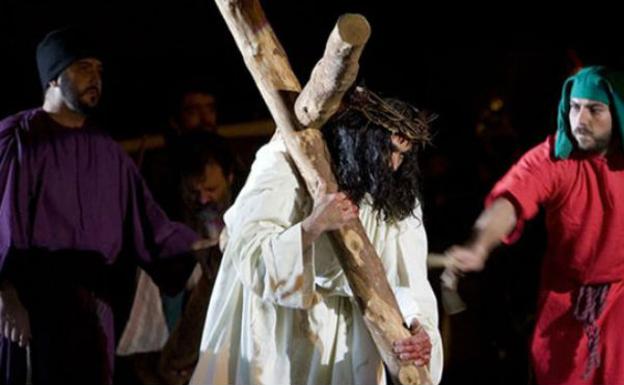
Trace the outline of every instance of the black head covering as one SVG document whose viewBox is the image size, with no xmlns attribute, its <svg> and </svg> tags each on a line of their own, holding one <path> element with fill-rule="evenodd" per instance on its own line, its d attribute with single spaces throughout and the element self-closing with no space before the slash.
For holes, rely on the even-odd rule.
<svg viewBox="0 0 624 385">
<path fill-rule="evenodd" d="M 43 90 L 47 89 L 48 83 L 56 78 L 61 72 L 75 61 L 87 57 L 101 57 L 95 43 L 91 37 L 84 31 L 75 27 L 68 27 L 61 29 L 55 30 L 47 34 L 45 38 L 37 45 L 36 57 L 39 76 Z"/>
</svg>

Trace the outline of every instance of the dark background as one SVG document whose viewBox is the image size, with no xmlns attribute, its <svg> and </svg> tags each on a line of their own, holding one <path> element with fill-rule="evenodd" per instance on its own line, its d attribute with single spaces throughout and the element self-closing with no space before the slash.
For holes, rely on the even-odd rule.
<svg viewBox="0 0 624 385">
<path fill-rule="evenodd" d="M 361 61 L 361 78 L 372 88 L 388 96 L 397 96 L 433 110 L 442 115 L 437 127 L 441 134 L 461 134 L 472 129 L 476 113 L 493 91 L 505 96 L 518 129 L 529 135 L 551 125 L 549 118 L 558 97 L 560 84 L 574 64 L 571 56 L 576 56 L 586 63 L 620 64 L 622 57 L 616 25 L 606 22 L 604 13 L 594 24 L 588 22 L 598 18 L 599 12 L 591 7 L 571 12 L 575 16 L 566 27 L 566 17 L 545 15 L 542 9 L 529 6 L 482 7 L 389 0 L 384 1 L 272 0 L 262 4 L 297 73 L 303 82 L 322 53 L 326 39 L 339 15 L 346 12 L 361 12 L 368 18 L 372 27 L 372 35 Z M 106 84 L 104 105 L 114 136 L 133 136 L 138 133 L 158 131 L 168 91 L 178 83 L 193 80 L 206 83 L 218 97 L 221 122 L 234 122 L 269 116 L 215 5 L 209 0 L 164 1 L 161 5 L 146 2 L 76 1 L 31 1 L 1 0 L 0 5 L 0 71 L 3 79 L 0 94 L 0 116 L 40 103 L 41 98 L 34 59 L 35 46 L 49 30 L 70 24 L 84 24 L 104 41 L 109 54 L 105 70 Z"/>
<path fill-rule="evenodd" d="M 373 33 L 361 59 L 360 80 L 383 95 L 398 97 L 438 114 L 433 145 L 422 153 L 424 209 L 431 250 L 437 252 L 467 237 L 472 223 L 482 208 L 482 199 L 494 183 L 518 156 L 553 132 L 561 84 L 579 65 L 604 64 L 621 68 L 624 61 L 619 23 L 610 22 L 608 15 L 616 12 L 601 4 L 568 5 L 563 12 L 544 12 L 545 4 L 504 4 L 484 5 L 398 1 L 349 1 L 277 0 L 263 2 L 264 9 L 296 72 L 303 83 L 322 53 L 326 39 L 340 13 L 359 12 L 368 17 Z M 35 46 L 49 30 L 71 24 L 84 24 L 103 41 L 106 50 L 104 94 L 101 115 L 115 138 L 120 139 L 161 132 L 166 126 L 168 102 L 174 89 L 183 83 L 196 82 L 213 91 L 218 100 L 219 123 L 235 123 L 270 117 L 213 2 L 196 0 L 156 3 L 95 1 L 28 1 L 0 0 L 0 117 L 41 104 L 41 92 L 34 59 Z M 524 239 L 514 246 L 499 250 L 482 274 L 465 277 L 460 288 L 469 306 L 468 311 L 454 317 L 441 316 L 447 356 L 444 383 L 476 383 L 523 384 L 532 382 L 527 346 L 532 327 L 540 260 L 545 234 L 539 219 L 526 229 Z M 431 271 L 432 285 L 437 288 L 438 271 Z M 491 101 L 499 101 L 499 108 L 490 108 Z"/>
</svg>

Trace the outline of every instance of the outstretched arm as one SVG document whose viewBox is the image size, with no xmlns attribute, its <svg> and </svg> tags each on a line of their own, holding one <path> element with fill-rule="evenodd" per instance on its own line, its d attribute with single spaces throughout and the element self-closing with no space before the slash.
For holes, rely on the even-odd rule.
<svg viewBox="0 0 624 385">
<path fill-rule="evenodd" d="M 490 207 L 483 211 L 475 223 L 472 236 L 469 241 L 462 245 L 455 245 L 448 249 L 446 253 L 451 259 L 451 265 L 457 270 L 464 272 L 475 271 L 479 271 L 483 269 L 486 260 L 492 250 L 501 243 L 502 239 L 511 233 L 516 224 L 517 218 L 515 208 L 509 199 L 502 197 L 498 197 Z"/>
</svg>

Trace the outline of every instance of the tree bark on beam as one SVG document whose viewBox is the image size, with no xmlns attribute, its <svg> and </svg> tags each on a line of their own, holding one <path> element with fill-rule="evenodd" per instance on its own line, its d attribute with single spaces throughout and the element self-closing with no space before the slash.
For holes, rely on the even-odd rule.
<svg viewBox="0 0 624 385">
<path fill-rule="evenodd" d="M 331 35 L 323 58 L 315 68 L 310 82 L 296 104 L 301 122 L 295 113 L 295 103 L 302 90 L 299 82 L 292 70 L 284 50 L 275 35 L 260 5 L 258 0 L 215 0 L 232 34 L 248 68 L 276 123 L 278 132 L 283 138 L 287 148 L 306 184 L 307 189 L 315 201 L 323 194 L 337 192 L 337 184 L 331 169 L 328 151 L 319 130 L 303 128 L 321 126 L 336 110 L 344 93 L 352 84 L 357 74 L 359 56 L 370 34 L 370 28 L 365 18 L 359 15 L 348 14 L 341 17 Z M 331 232 L 331 236 L 343 252 L 339 258 L 369 331 L 394 380 L 404 384 L 426 384 L 431 382 L 427 368 L 401 363 L 392 352 L 392 342 L 409 337 L 411 332 L 403 325 L 403 319 L 391 288 L 387 281 L 384 269 L 359 220 L 354 220 L 338 231 Z"/>
<path fill-rule="evenodd" d="M 370 36 L 370 27 L 364 16 L 351 14 L 340 18 L 329 37 L 323 57 L 316 65 L 313 70 L 310 79 L 297 99 L 295 105 L 295 113 L 300 123 L 307 128 L 320 128 L 337 110 L 345 93 L 351 86 L 356 79 L 359 68 L 359 60 L 365 44 Z"/>
</svg>

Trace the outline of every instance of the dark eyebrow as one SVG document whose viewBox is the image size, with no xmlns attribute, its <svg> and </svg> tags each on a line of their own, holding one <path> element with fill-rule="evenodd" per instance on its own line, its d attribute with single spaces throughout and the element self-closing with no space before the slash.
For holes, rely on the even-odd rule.
<svg viewBox="0 0 624 385">
<path fill-rule="evenodd" d="M 596 102 L 581 103 L 570 100 L 570 106 L 579 106 L 581 105 L 587 108 L 593 109 L 598 108 L 608 108 L 608 106 L 602 103 Z"/>
</svg>

